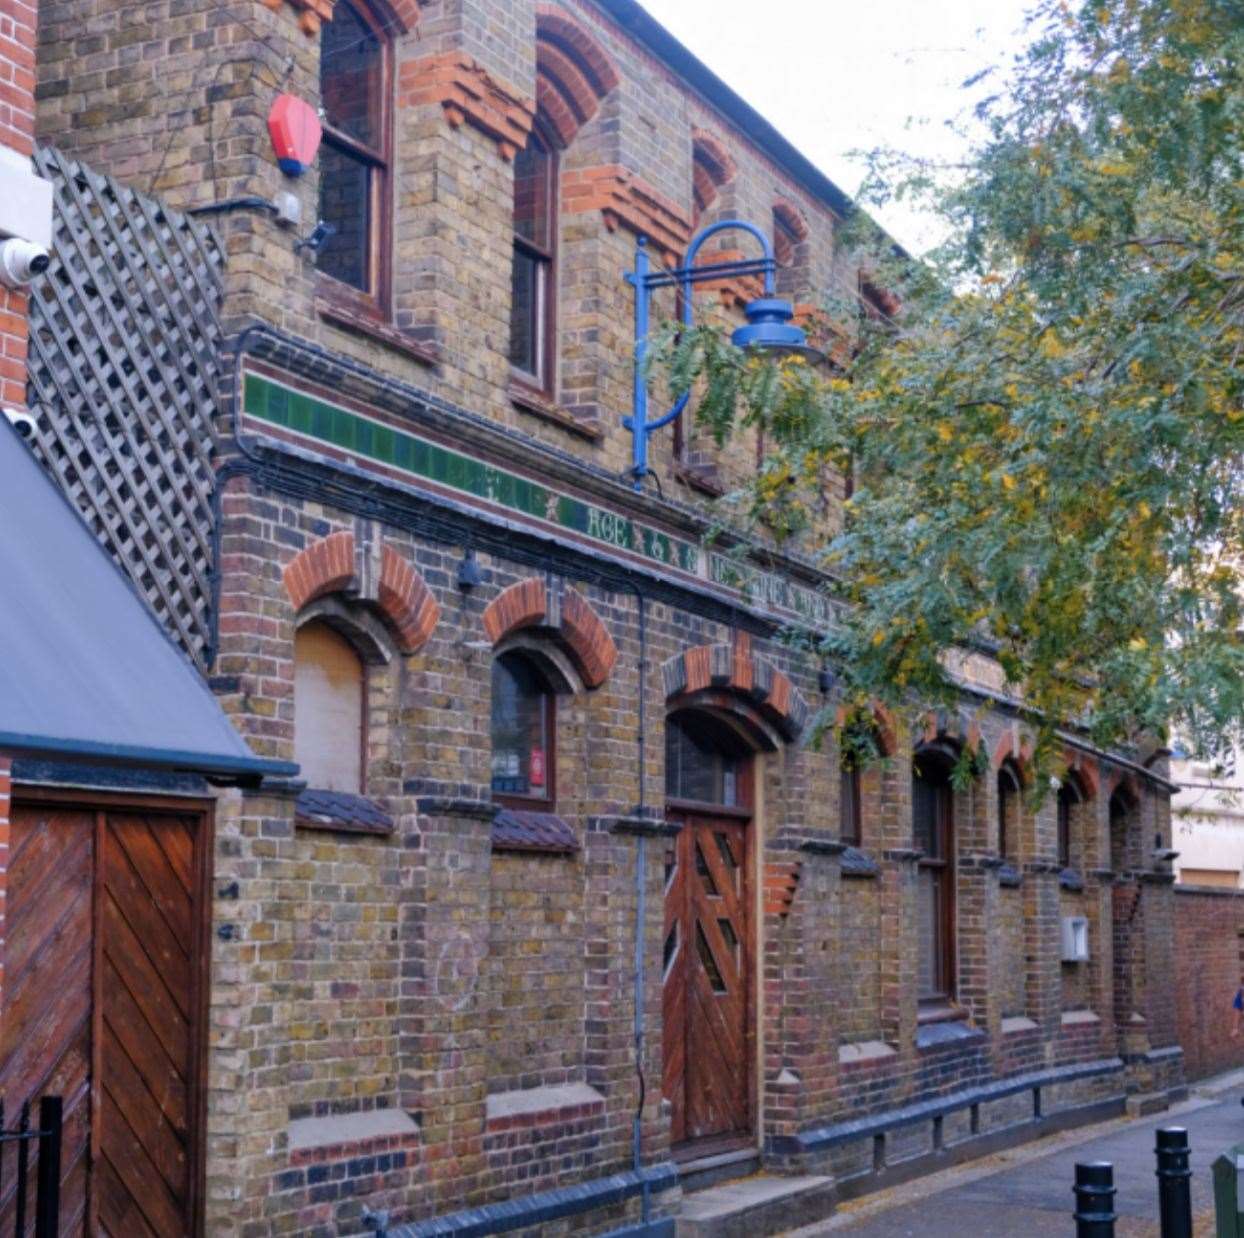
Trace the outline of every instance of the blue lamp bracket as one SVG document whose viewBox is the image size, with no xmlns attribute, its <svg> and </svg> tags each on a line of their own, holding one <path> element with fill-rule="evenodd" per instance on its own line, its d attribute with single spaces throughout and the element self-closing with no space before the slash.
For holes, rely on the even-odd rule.
<svg viewBox="0 0 1244 1238">
<path fill-rule="evenodd" d="M 659 288 L 676 286 L 681 289 L 684 326 L 694 326 L 693 284 L 730 277 L 759 274 L 763 276 L 764 295 L 745 309 L 749 324 L 735 331 L 732 339 L 741 346 L 774 346 L 809 353 L 803 332 L 789 323 L 794 311 L 789 303 L 775 297 L 776 262 L 769 237 L 758 227 L 744 220 L 730 219 L 709 225 L 694 236 L 680 267 L 671 271 L 653 271 L 645 237 L 638 239 L 634 269 L 623 276 L 635 288 L 635 335 L 632 415 L 623 419 L 623 425 L 633 433 L 633 461 L 631 471 L 636 491 L 642 489 L 644 477 L 651 472 L 648 463 L 648 444 L 651 434 L 672 422 L 685 411 L 691 392 L 684 392 L 665 414 L 652 421 L 648 418 L 647 363 L 652 292 Z M 694 261 L 705 242 L 719 233 L 735 230 L 747 232 L 759 242 L 764 257 L 697 266 Z"/>
</svg>

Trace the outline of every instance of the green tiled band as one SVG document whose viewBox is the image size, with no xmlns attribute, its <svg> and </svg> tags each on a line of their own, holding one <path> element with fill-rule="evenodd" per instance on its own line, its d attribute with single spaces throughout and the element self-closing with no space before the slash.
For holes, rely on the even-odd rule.
<svg viewBox="0 0 1244 1238">
<path fill-rule="evenodd" d="M 526 478 L 286 386 L 254 372 L 244 374 L 244 412 L 250 416 L 322 442 L 364 460 L 370 460 L 494 504 L 514 512 L 581 535 L 604 546 L 629 551 L 650 560 L 743 592 L 770 608 L 796 613 L 814 622 L 823 622 L 829 613 L 824 598 L 814 591 L 796 586 L 777 575 L 753 571 L 720 554 L 703 554 L 698 545 L 637 523 L 617 513 L 552 490 Z"/>
</svg>

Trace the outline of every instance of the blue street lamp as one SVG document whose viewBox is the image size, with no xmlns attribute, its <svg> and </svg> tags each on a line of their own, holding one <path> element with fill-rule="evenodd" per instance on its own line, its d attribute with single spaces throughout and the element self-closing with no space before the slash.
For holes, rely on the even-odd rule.
<svg viewBox="0 0 1244 1238">
<path fill-rule="evenodd" d="M 654 289 L 678 285 L 682 292 L 684 326 L 694 325 L 692 287 L 695 283 L 740 275 L 763 274 L 765 295 L 745 306 L 746 324 L 732 332 L 731 342 L 739 348 L 760 348 L 802 355 L 811 360 L 822 360 L 822 354 L 808 344 L 803 330 L 794 324 L 792 303 L 776 296 L 775 277 L 776 264 L 769 238 L 757 226 L 742 220 L 724 220 L 702 229 L 692 240 L 681 267 L 671 272 L 651 272 L 645 237 L 639 237 L 634 270 L 624 276 L 635 289 L 635 361 L 632 415 L 622 422 L 633 434 L 633 463 L 631 471 L 636 491 L 642 489 L 643 479 L 651 471 L 647 464 L 649 435 L 674 421 L 685 409 L 691 394 L 685 391 L 666 414 L 654 421 L 648 421 L 648 397 L 646 372 L 651 296 Z M 695 260 L 705 241 L 726 230 L 744 230 L 760 241 L 764 257 L 695 267 Z"/>
</svg>

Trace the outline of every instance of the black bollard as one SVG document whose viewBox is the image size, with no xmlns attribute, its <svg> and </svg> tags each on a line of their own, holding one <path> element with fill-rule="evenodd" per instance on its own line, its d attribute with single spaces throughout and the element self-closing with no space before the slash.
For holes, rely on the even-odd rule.
<svg viewBox="0 0 1244 1238">
<path fill-rule="evenodd" d="M 1116 1215 L 1113 1208 L 1113 1199 L 1116 1193 L 1113 1183 L 1113 1165 L 1108 1162 L 1076 1163 L 1075 1180 L 1076 1209 L 1074 1215 L 1076 1223 L 1076 1238 L 1114 1238 Z"/>
<path fill-rule="evenodd" d="M 1190 1181 L 1192 1174 L 1189 1163 L 1190 1155 L 1188 1132 L 1186 1128 L 1172 1127 L 1156 1130 L 1157 1173 L 1159 1188 L 1160 1230 L 1161 1238 L 1192 1238 L 1192 1216 L 1190 1192 Z"/>
</svg>

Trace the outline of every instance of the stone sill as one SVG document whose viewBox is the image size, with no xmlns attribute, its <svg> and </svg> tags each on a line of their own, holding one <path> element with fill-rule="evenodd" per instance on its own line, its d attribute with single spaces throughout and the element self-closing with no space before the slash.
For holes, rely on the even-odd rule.
<svg viewBox="0 0 1244 1238">
<path fill-rule="evenodd" d="M 521 411 L 553 424 L 592 442 L 599 441 L 604 435 L 599 421 L 579 417 L 561 406 L 550 401 L 540 392 L 512 376 L 507 387 L 507 395 L 511 403 Z"/>
<path fill-rule="evenodd" d="M 871 1040 L 839 1045 L 838 1056 L 840 1065 L 846 1067 L 871 1065 L 897 1057 L 897 1050 L 883 1041 Z"/>
<path fill-rule="evenodd" d="M 404 1144 L 420 1136 L 419 1128 L 411 1117 L 401 1109 L 385 1108 L 354 1113 L 297 1119 L 290 1122 L 288 1130 L 289 1148 L 292 1157 L 334 1159 L 333 1154 L 356 1155 L 361 1145 L 370 1145 L 378 1141 Z"/>
<path fill-rule="evenodd" d="M 676 480 L 701 493 L 714 498 L 718 498 L 726 494 L 726 489 L 718 479 L 716 465 L 692 466 L 679 463 L 674 467 L 673 474 Z"/>
<path fill-rule="evenodd" d="M 438 365 L 441 359 L 440 351 L 436 346 L 422 342 L 384 318 L 321 295 L 316 297 L 315 308 L 318 316 L 330 325 L 373 341 L 425 365 L 432 366 Z"/>
<path fill-rule="evenodd" d="M 568 1084 L 556 1086 L 540 1086 L 487 1095 L 485 1102 L 486 1129 L 491 1132 L 517 1127 L 534 1126 L 568 1121 L 584 1117 L 601 1115 L 604 1111 L 604 1097 L 588 1084 Z"/>
<path fill-rule="evenodd" d="M 1089 1010 L 1062 1011 L 1060 1022 L 1062 1027 L 1088 1026 L 1100 1024 L 1100 1017 L 1095 1013 Z"/>
<path fill-rule="evenodd" d="M 1004 1017 L 1001 1021 L 1000 1028 L 1002 1036 L 1015 1035 L 1038 1030 L 1039 1025 L 1035 1021 L 1023 1016 Z"/>
</svg>

